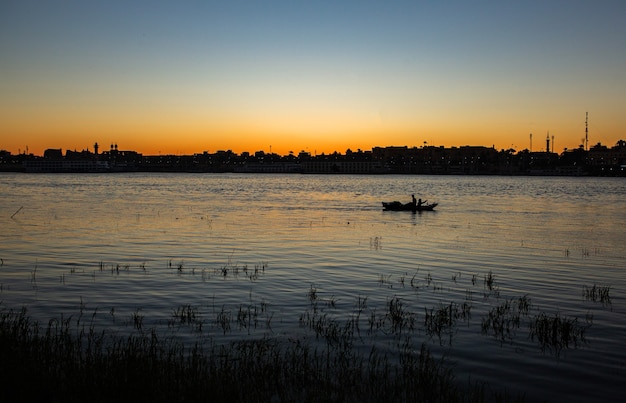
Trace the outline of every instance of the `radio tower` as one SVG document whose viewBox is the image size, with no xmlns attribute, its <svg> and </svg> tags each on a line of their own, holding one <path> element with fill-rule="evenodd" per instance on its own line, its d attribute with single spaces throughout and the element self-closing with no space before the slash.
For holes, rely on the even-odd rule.
<svg viewBox="0 0 626 403">
<path fill-rule="evenodd" d="M 586 117 L 585 126 L 586 124 L 585 131 L 585 150 L 588 150 L 588 112 L 586 112 Z"/>
</svg>

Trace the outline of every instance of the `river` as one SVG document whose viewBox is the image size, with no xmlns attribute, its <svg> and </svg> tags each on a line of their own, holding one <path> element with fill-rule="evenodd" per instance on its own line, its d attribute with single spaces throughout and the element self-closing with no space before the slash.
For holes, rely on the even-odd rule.
<svg viewBox="0 0 626 403">
<path fill-rule="evenodd" d="M 199 334 L 218 342 L 249 337 L 317 339 L 305 319 L 321 311 L 342 322 L 358 317 L 360 343 L 365 352 L 372 345 L 391 350 L 400 338 L 377 322 L 392 301 L 400 302 L 411 322 L 404 331 L 418 347 L 422 341 L 454 367 L 458 381 L 484 381 L 493 387 L 524 394 L 529 401 L 621 401 L 626 377 L 626 180 L 619 178 L 461 176 L 393 176 L 129 173 L 113 174 L 28 174 L 0 173 L 0 310 L 27 308 L 30 315 L 44 323 L 62 315 L 89 315 L 98 325 L 119 333 L 141 320 L 141 327 L 160 329 L 191 339 Z M 543 342 L 534 330 L 545 319 L 570 324 L 574 331 L 567 343 Z M 382 212 L 381 201 L 409 201 L 412 195 L 440 204 L 433 212 Z M 192 308 L 203 328 L 174 329 L 172 318 L 185 307 Z M 428 318 L 446 310 L 457 313 L 444 329 L 428 327 Z M 500 322 L 488 320 L 500 311 Z"/>
</svg>

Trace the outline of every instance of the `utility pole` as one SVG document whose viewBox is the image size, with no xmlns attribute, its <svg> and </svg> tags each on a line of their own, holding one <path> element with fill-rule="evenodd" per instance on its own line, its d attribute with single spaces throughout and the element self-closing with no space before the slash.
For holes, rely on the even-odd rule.
<svg viewBox="0 0 626 403">
<path fill-rule="evenodd" d="M 588 148 L 588 112 L 586 112 L 585 129 L 585 147 L 584 147 L 587 152 Z"/>
</svg>

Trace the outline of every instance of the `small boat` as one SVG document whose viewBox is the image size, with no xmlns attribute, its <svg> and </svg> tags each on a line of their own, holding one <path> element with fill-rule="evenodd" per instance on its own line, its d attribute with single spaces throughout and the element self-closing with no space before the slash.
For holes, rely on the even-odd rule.
<svg viewBox="0 0 626 403">
<path fill-rule="evenodd" d="M 429 204 L 425 203 L 420 205 L 419 204 L 415 204 L 411 202 L 405 204 L 398 201 L 394 201 L 392 202 L 382 202 L 383 210 L 388 211 L 410 211 L 414 212 L 423 211 L 433 211 L 438 204 L 439 203 L 433 203 Z"/>
</svg>

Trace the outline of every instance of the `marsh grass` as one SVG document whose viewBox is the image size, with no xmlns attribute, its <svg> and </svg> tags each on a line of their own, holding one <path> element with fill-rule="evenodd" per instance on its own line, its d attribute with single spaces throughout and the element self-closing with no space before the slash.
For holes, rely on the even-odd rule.
<svg viewBox="0 0 626 403">
<path fill-rule="evenodd" d="M 521 319 L 527 317 L 532 306 L 531 300 L 527 295 L 516 299 L 512 298 L 491 309 L 488 313 L 486 317 L 482 317 L 481 330 L 483 334 L 490 335 L 496 338 L 502 343 L 506 341 L 512 342 L 516 331 L 520 327 Z"/>
<path fill-rule="evenodd" d="M 596 302 L 600 302 L 604 306 L 612 304 L 610 294 L 610 286 L 598 286 L 595 284 L 591 287 L 583 286 L 582 294 L 584 299 L 588 301 Z"/>
<path fill-rule="evenodd" d="M 398 351 L 396 359 L 373 349 L 363 354 L 354 349 L 350 343 L 329 343 L 326 348 L 313 347 L 304 340 L 285 341 L 269 338 L 254 339 L 223 344 L 201 343 L 186 347 L 174 337 L 163 337 L 153 330 L 124 336 L 95 331 L 93 326 L 79 325 L 71 318 L 52 320 L 45 327 L 29 318 L 26 309 L 19 311 L 1 311 L 0 320 L 0 401 L 151 401 L 155 402 L 184 401 L 334 401 L 347 402 L 412 401 L 447 402 L 485 401 L 485 389 L 479 384 L 460 389 L 452 372 L 443 361 L 435 359 L 424 344 L 415 348 L 409 339 Z"/>
<path fill-rule="evenodd" d="M 224 335 L 230 331 L 231 327 L 232 316 L 231 312 L 227 310 L 223 304 L 221 311 L 218 312 L 216 317 L 215 322 L 222 331 Z"/>
<path fill-rule="evenodd" d="M 486 299 L 492 297 L 499 298 L 500 294 L 499 287 L 495 280 L 495 276 L 491 270 L 484 277 L 483 286 L 484 284 L 484 298 Z M 473 279 L 473 284 L 475 281 Z"/>
<path fill-rule="evenodd" d="M 198 307 L 191 306 L 190 304 L 184 304 L 175 309 L 172 313 L 172 317 L 168 324 L 170 328 L 177 326 L 183 325 L 192 326 L 198 331 L 202 331 L 203 321 Z"/>
<path fill-rule="evenodd" d="M 563 349 L 572 348 L 576 348 L 578 345 L 586 343 L 585 332 L 591 325 L 591 318 L 587 317 L 587 322 L 583 324 L 579 323 L 578 318 L 569 318 L 558 313 L 551 315 L 542 312 L 535 316 L 530 323 L 530 338 L 535 341 L 536 338 L 543 352 L 548 349 L 558 357 Z"/>
<path fill-rule="evenodd" d="M 415 324 L 417 319 L 417 314 L 410 311 L 399 297 L 395 296 L 386 303 L 387 311 L 382 319 L 381 327 L 386 333 L 397 334 L 401 334 L 407 331 L 411 331 L 415 328 Z"/>
<path fill-rule="evenodd" d="M 179 401 L 183 400 L 276 401 L 510 401 L 510 396 L 478 384 L 461 387 L 444 361 L 434 359 L 425 344 L 420 345 L 425 336 L 439 341 L 439 348 L 450 349 L 462 323 L 469 328 L 472 315 L 475 311 L 481 315 L 479 333 L 513 345 L 518 330 L 527 325 L 529 339 L 536 342 L 540 350 L 559 356 L 563 349 L 578 348 L 586 343 L 585 334 L 593 319 L 588 315 L 582 323 L 576 318 L 536 311 L 528 296 L 501 300 L 498 283 L 492 271 L 485 275 L 481 285 L 478 274 L 457 273 L 446 279 L 434 278 L 429 271 L 420 276 L 419 269 L 411 276 L 404 270 L 397 275 L 383 274 L 372 278 L 372 282 L 390 290 L 387 298 L 372 298 L 355 294 L 353 304 L 311 284 L 300 293 L 304 309 L 293 332 L 285 332 L 284 317 L 278 318 L 280 329 L 275 334 L 271 327 L 273 315 L 265 301 L 254 300 L 252 290 L 245 302 L 221 301 L 213 295 L 213 303 L 197 305 L 183 304 L 172 310 L 164 333 L 146 326 L 141 308 L 135 309 L 124 323 L 128 329 L 118 334 L 95 331 L 97 309 L 90 318 L 84 315 L 87 309 L 81 297 L 79 316 L 51 320 L 46 328 L 28 318 L 25 310 L 16 312 L 0 310 L 0 379 L 4 386 L 0 401 L 32 400 L 34 391 L 53 394 L 53 401 L 99 400 Z M 202 280 L 227 281 L 239 278 L 254 280 L 265 273 L 266 264 L 250 267 L 231 263 L 230 258 L 228 264 L 214 269 L 198 269 L 169 261 L 168 266 L 176 276 L 193 276 L 201 272 Z M 445 280 L 454 284 L 447 291 L 464 289 L 465 300 L 436 303 Z M 583 298 L 610 304 L 609 287 L 583 287 Z M 106 265 L 100 262 L 100 272 L 109 268 L 116 275 L 136 270 L 125 265 Z M 10 387 L 15 381 L 17 385 L 36 384 L 42 387 L 16 389 Z M 115 307 L 104 314 L 115 322 Z M 430 292 L 428 306 L 420 299 Z M 484 298 L 474 298 L 474 292 L 482 291 Z M 71 387 L 64 380 L 77 378 Z M 12 365 L 20 368 L 11 373 Z"/>
<path fill-rule="evenodd" d="M 433 308 L 429 310 L 425 308 L 424 325 L 426 332 L 431 338 L 437 335 L 440 345 L 444 344 L 442 336 L 447 333 L 448 337 L 448 342 L 451 346 L 453 336 L 458 319 L 466 320 L 469 324 L 472 306 L 467 301 L 460 305 L 452 301 L 449 305 L 440 304 L 437 309 Z"/>
<path fill-rule="evenodd" d="M 134 327 L 138 330 L 142 330 L 143 328 L 143 324 L 144 316 L 141 312 L 141 308 L 137 308 L 132 314 L 131 317 Z"/>
</svg>

